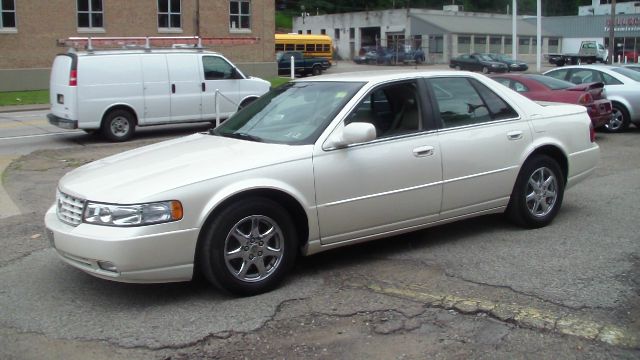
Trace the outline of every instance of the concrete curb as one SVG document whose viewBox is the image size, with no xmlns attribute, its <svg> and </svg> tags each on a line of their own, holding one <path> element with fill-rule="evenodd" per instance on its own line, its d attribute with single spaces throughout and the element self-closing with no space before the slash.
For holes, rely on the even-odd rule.
<svg viewBox="0 0 640 360">
<path fill-rule="evenodd" d="M 0 106 L 0 113 L 17 112 L 27 111 L 46 110 L 50 109 L 50 105 L 48 104 L 31 104 L 27 105 L 18 105 Z"/>
</svg>

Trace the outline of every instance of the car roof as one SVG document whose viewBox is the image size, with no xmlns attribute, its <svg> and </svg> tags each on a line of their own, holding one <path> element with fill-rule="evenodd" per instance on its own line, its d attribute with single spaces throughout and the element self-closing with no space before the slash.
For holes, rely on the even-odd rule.
<svg viewBox="0 0 640 360">
<path fill-rule="evenodd" d="M 481 77 L 482 75 L 466 71 L 448 70 L 425 70 L 403 69 L 401 70 L 364 71 L 331 74 L 321 75 L 321 76 L 302 79 L 298 79 L 294 82 L 338 81 L 347 82 L 366 82 L 379 83 L 389 81 L 415 78 L 420 77 L 456 76 L 464 75 L 474 77 Z"/>
</svg>

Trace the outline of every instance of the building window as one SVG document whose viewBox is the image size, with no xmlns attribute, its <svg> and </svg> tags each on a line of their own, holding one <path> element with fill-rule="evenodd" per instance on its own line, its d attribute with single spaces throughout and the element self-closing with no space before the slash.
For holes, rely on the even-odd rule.
<svg viewBox="0 0 640 360">
<path fill-rule="evenodd" d="M 531 42 L 529 37 L 525 38 L 520 38 L 519 41 L 518 53 L 523 54 L 529 54 L 529 47 Z"/>
<path fill-rule="evenodd" d="M 235 30 L 251 30 L 251 9 L 249 0 L 241 0 L 239 1 L 230 1 L 230 29 Z"/>
<path fill-rule="evenodd" d="M 181 0 L 158 0 L 158 28 L 165 30 L 177 29 L 181 29 Z"/>
<path fill-rule="evenodd" d="M 78 28 L 103 28 L 103 7 L 102 0 L 77 0 L 77 14 Z"/>
<path fill-rule="evenodd" d="M 0 0 L 0 30 L 15 30 L 16 26 L 16 21 L 15 4 L 14 0 Z"/>
<path fill-rule="evenodd" d="M 458 36 L 458 54 L 463 54 L 471 52 L 471 36 Z"/>
<path fill-rule="evenodd" d="M 354 40 L 355 38 L 355 28 L 350 28 L 349 31 L 349 38 L 350 40 Z"/>
<path fill-rule="evenodd" d="M 334 30 L 334 40 L 339 40 L 340 38 L 340 30 L 341 29 L 337 28 L 335 29 Z"/>
<path fill-rule="evenodd" d="M 440 54 L 442 54 L 444 49 L 444 40 L 442 35 L 438 35 L 434 36 L 429 36 L 429 53 Z"/>
<path fill-rule="evenodd" d="M 321 35 L 326 35 L 326 29 L 321 29 Z"/>
<path fill-rule="evenodd" d="M 298 34 L 302 34 L 303 33 L 302 30 L 298 30 Z"/>
<path fill-rule="evenodd" d="M 311 30 L 307 30 L 306 33 L 307 34 L 312 34 L 312 31 Z"/>
<path fill-rule="evenodd" d="M 489 42 L 490 40 L 490 46 L 489 51 L 492 53 L 501 53 L 502 51 L 502 39 L 501 37 L 497 37 L 491 36 Z"/>
</svg>

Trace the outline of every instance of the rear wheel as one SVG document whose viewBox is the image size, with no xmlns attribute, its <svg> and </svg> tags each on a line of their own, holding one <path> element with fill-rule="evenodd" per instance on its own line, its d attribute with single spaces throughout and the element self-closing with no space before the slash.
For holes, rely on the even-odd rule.
<svg viewBox="0 0 640 360">
<path fill-rule="evenodd" d="M 619 132 L 623 132 L 628 128 L 630 120 L 628 112 L 625 107 L 617 103 L 614 103 L 613 106 L 611 119 L 604 126 L 605 131 L 614 133 Z"/>
<path fill-rule="evenodd" d="M 483 66 L 482 71 L 483 74 L 488 74 L 489 72 L 489 68 L 485 66 Z"/>
<path fill-rule="evenodd" d="M 254 295 L 271 290 L 281 282 L 294 263 L 297 253 L 297 241 L 295 228 L 288 212 L 278 204 L 266 198 L 252 198 L 239 201 L 234 203 L 215 216 L 215 219 L 205 231 L 200 256 L 200 264 L 201 270 L 209 281 L 221 289 L 237 295 L 246 296 Z"/>
<path fill-rule="evenodd" d="M 123 109 L 117 109 L 109 112 L 105 117 L 102 124 L 101 131 L 104 137 L 111 141 L 120 142 L 129 140 L 132 136 L 135 130 L 135 119 L 133 115 L 130 111 Z"/>
<path fill-rule="evenodd" d="M 314 66 L 312 69 L 312 75 L 315 76 L 321 75 L 322 71 L 323 70 L 319 67 L 321 66 Z"/>
<path fill-rule="evenodd" d="M 555 218 L 562 204 L 564 188 L 564 179 L 558 163 L 547 155 L 536 155 L 524 163 L 516 181 L 506 212 L 508 218 L 518 225 L 527 228 L 539 228 L 547 225 Z"/>
<path fill-rule="evenodd" d="M 457 66 L 456 64 L 455 69 L 459 71 L 461 70 L 461 67 L 458 65 Z"/>
</svg>

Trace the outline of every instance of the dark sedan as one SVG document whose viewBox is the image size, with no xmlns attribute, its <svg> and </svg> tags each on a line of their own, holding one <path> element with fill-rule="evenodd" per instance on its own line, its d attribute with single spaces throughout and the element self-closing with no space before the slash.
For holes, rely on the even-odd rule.
<svg viewBox="0 0 640 360">
<path fill-rule="evenodd" d="M 508 67 L 506 64 L 494 61 L 488 56 L 481 54 L 464 54 L 452 59 L 451 60 L 449 66 L 458 70 L 462 70 L 481 71 L 486 74 L 492 72 L 508 72 Z"/>
<path fill-rule="evenodd" d="M 515 60 L 508 56 L 503 54 L 487 53 L 489 54 L 481 54 L 487 56 L 494 60 L 494 61 L 502 63 L 508 66 L 508 71 L 524 71 L 528 70 L 528 66 L 526 62 L 519 60 Z"/>
<path fill-rule="evenodd" d="M 581 84 L 577 85 L 570 82 L 536 74 L 503 74 L 492 76 L 493 79 L 502 84 L 533 100 L 555 102 L 569 103 L 582 105 L 586 107 L 594 128 L 598 128 L 604 125 L 611 119 L 612 113 L 612 105 L 610 100 L 606 99 L 603 93 L 604 85 L 602 82 L 597 82 Z"/>
</svg>

